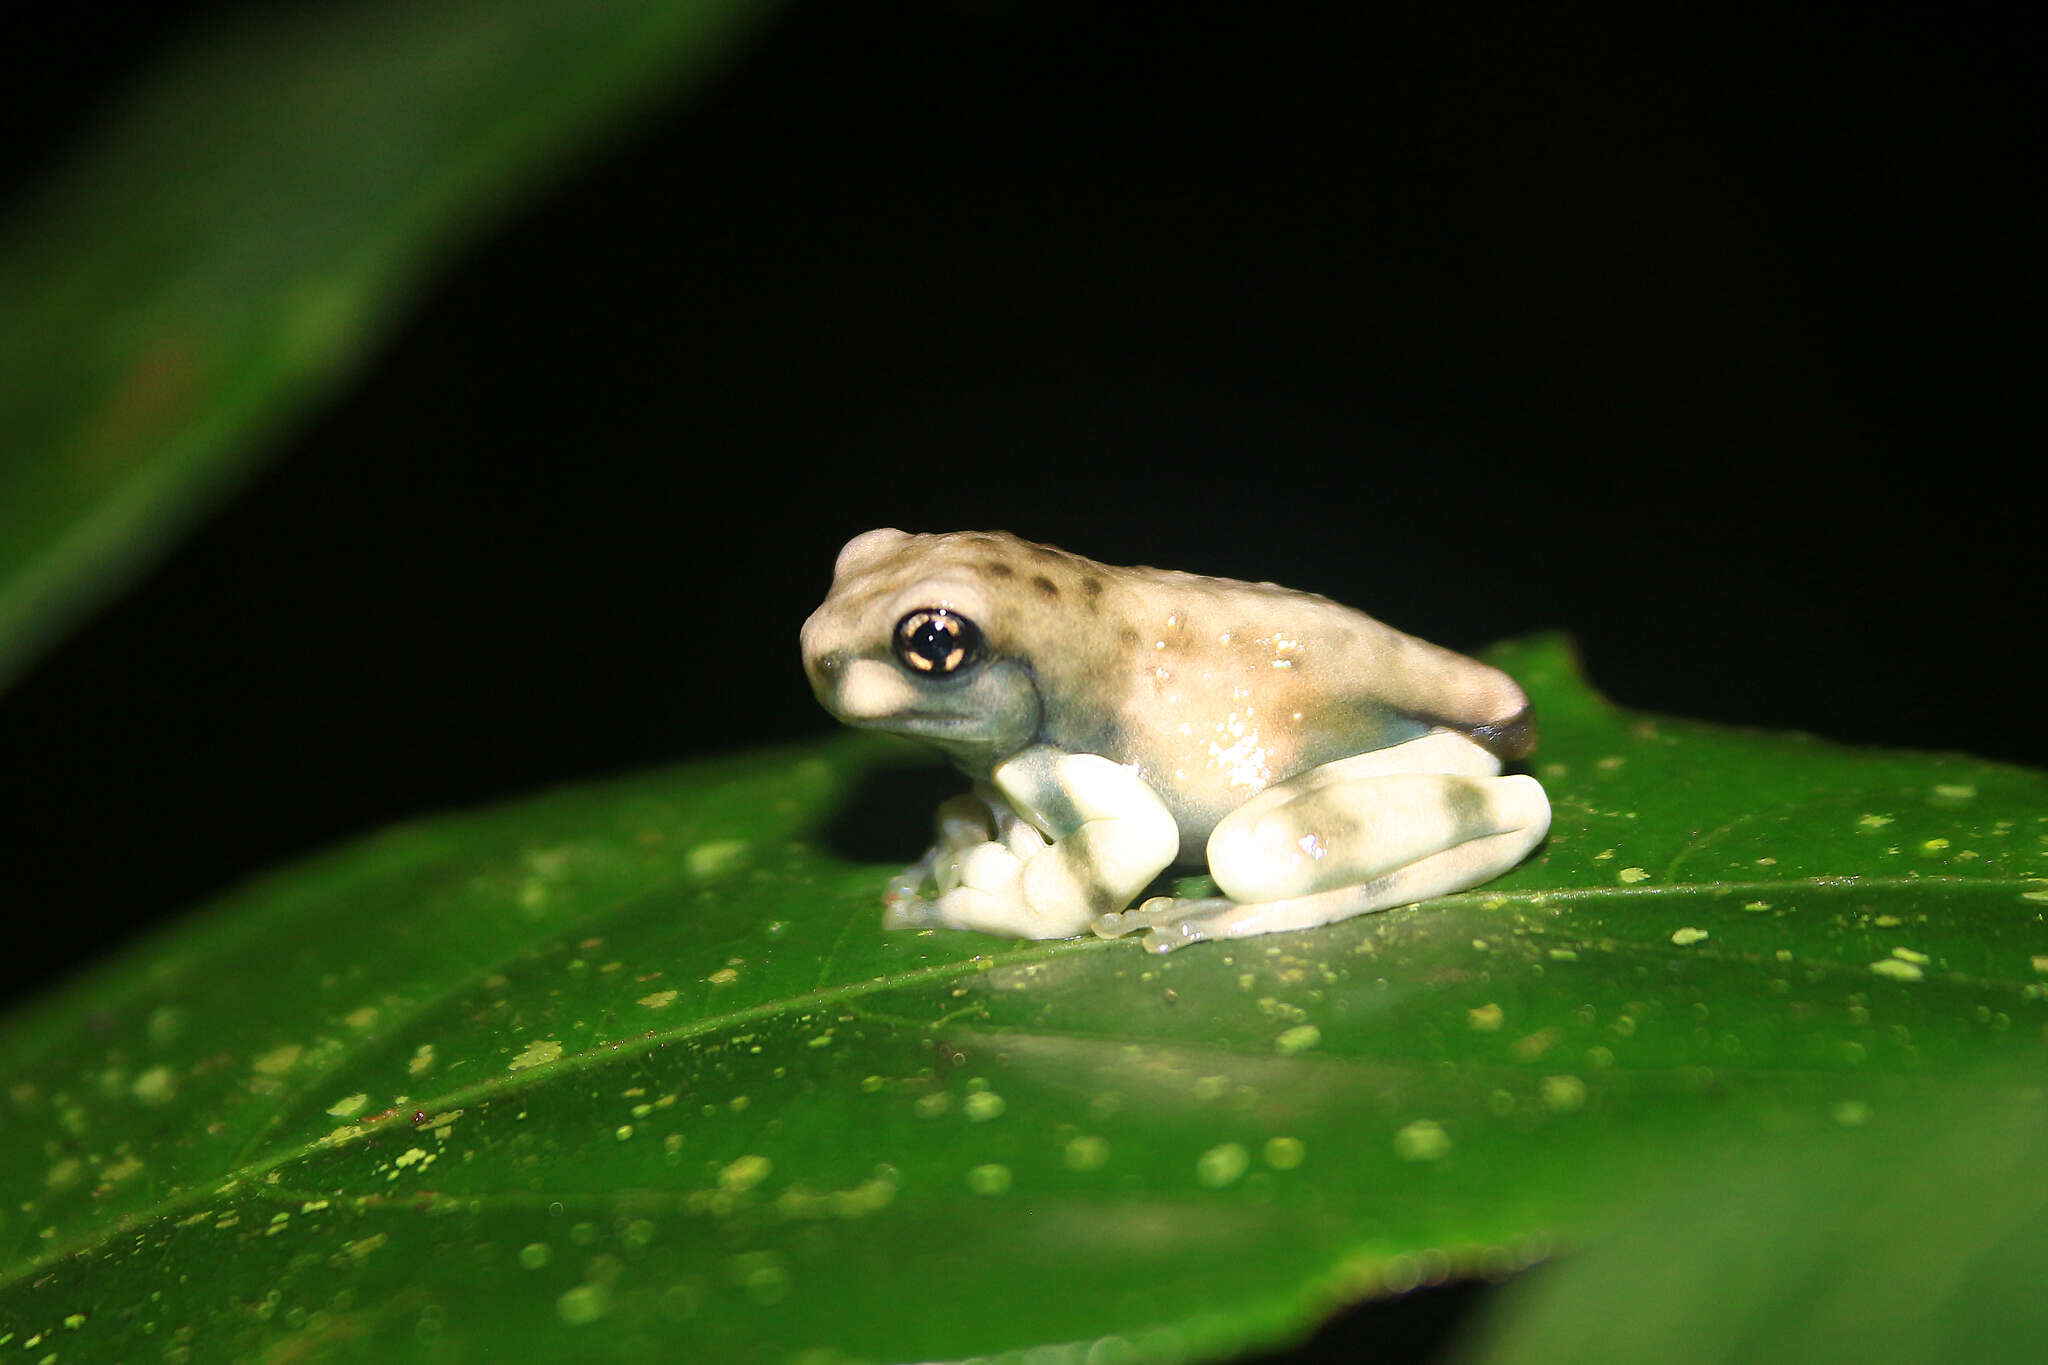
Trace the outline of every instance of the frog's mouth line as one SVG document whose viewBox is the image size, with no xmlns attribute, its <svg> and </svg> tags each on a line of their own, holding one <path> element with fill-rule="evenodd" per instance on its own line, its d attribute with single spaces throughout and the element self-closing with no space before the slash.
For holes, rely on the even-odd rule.
<svg viewBox="0 0 2048 1365">
<path fill-rule="evenodd" d="M 893 727 L 898 726 L 944 728 L 950 728 L 969 723 L 975 719 L 972 715 L 964 713 L 915 711 L 894 713 L 888 716 L 871 720 L 866 723 Z"/>
</svg>

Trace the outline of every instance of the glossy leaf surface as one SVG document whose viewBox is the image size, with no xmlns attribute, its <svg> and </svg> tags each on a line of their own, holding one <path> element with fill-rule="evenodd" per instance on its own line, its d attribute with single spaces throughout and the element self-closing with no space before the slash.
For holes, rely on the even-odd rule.
<svg viewBox="0 0 2048 1365">
<path fill-rule="evenodd" d="M 61 630 L 115 590 L 263 455 L 284 424 L 341 385 L 391 324 L 424 274 L 480 225 L 535 188 L 602 129 L 708 68 L 767 6 L 762 0 L 587 4 L 564 0 L 519 0 L 482 7 L 380 1 L 343 7 L 250 7 L 232 23 L 199 34 L 150 79 L 0 235 L 0 671 L 4 686 Z"/>
<path fill-rule="evenodd" d="M 402 827 L 260 880 L 17 1016 L 6 1029 L 0 1316 L 12 1332 L 94 1357 L 284 1353 L 296 1358 L 460 1358 L 943 1359 L 1069 1342 L 1091 1359 L 1225 1351 L 1302 1332 L 1337 1302 L 1458 1272 L 1499 1273 L 1594 1234 L 1693 1162 L 1798 1136 L 1879 1133 L 1924 1108 L 1958 1069 L 2040 1061 L 2048 1012 L 2048 777 L 1968 758 L 1878 752 L 1619 713 L 1584 687 L 1562 642 L 1540 638 L 1495 652 L 1532 693 L 1546 729 L 1536 762 L 1558 816 L 1540 857 L 1481 890 L 1300 935 L 1144 955 L 1133 942 L 1010 943 L 962 933 L 886 934 L 877 926 L 881 877 L 916 853 L 923 810 L 952 784 L 861 736 L 649 774 Z M 861 833 L 857 817 L 899 811 L 901 835 Z"/>
</svg>

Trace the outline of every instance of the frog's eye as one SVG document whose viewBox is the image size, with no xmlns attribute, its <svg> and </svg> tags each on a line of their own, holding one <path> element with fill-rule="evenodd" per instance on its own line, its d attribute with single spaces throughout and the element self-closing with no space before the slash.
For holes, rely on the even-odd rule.
<svg viewBox="0 0 2048 1365">
<path fill-rule="evenodd" d="M 896 655 L 911 672 L 936 676 L 948 675 L 981 659 L 986 651 L 981 630 L 969 619 L 940 608 L 921 608 L 907 613 L 896 625 L 893 644 Z"/>
</svg>

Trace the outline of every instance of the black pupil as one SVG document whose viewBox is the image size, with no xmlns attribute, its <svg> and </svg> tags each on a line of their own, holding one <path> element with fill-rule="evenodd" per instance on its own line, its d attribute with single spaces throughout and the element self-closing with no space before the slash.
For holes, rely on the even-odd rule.
<svg viewBox="0 0 2048 1365">
<path fill-rule="evenodd" d="M 899 651 L 906 663 L 918 671 L 939 674 L 952 673 L 971 659 L 978 636 L 970 622 L 938 611 L 920 611 L 909 614 L 899 625 Z"/>
</svg>

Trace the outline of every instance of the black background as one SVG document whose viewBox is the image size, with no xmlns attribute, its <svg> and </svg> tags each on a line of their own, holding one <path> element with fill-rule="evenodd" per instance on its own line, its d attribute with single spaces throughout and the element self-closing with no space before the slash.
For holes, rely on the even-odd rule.
<svg viewBox="0 0 2048 1365">
<path fill-rule="evenodd" d="M 6 989 L 32 988 L 266 863 L 402 816 L 563 780 L 823 731 L 794 644 L 842 540 L 867 527 L 1004 528 L 1103 559 L 1278 581 L 1326 592 L 1427 637 L 1461 647 L 1542 626 L 1570 629 L 1603 691 L 1635 707 L 1870 741 L 2048 762 L 2037 713 L 2042 274 L 2041 104 L 2017 34 L 1968 9 L 1003 3 L 797 4 L 702 95 L 657 117 L 482 243 L 436 284 L 363 382 L 152 575 L 0 697 L 0 900 L 13 908 Z M 115 29 L 86 12 L 37 16 L 16 43 L 7 195 L 23 194 L 197 11 L 172 5 Z"/>
</svg>

